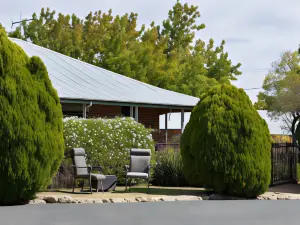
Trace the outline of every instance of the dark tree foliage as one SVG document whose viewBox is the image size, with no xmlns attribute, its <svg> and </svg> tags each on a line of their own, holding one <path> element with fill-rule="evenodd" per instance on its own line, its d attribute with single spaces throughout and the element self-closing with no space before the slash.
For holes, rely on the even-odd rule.
<svg viewBox="0 0 300 225">
<path fill-rule="evenodd" d="M 62 159 L 64 150 L 62 119 L 62 111 L 58 96 L 50 81 L 46 68 L 41 60 L 37 57 L 29 57 L 24 53 L 22 49 L 8 39 L 4 30 L 0 28 L 0 138 L 0 204 L 17 204 L 31 200 L 39 189 L 47 186 L 56 172 Z"/>
<path fill-rule="evenodd" d="M 266 123 L 260 116 L 252 104 L 249 98 L 243 90 L 230 85 L 223 85 L 214 87 L 200 97 L 202 98 L 192 111 L 190 120 L 182 135 L 181 144 L 181 152 L 183 160 L 185 176 L 190 183 L 196 185 L 204 185 L 204 187 L 213 189 L 217 192 L 227 194 L 234 196 L 253 197 L 263 193 L 267 190 L 270 182 L 271 168 L 270 154 L 271 146 L 271 139 L 268 127 Z"/>
<path fill-rule="evenodd" d="M 8 35 L 12 37 L 20 38 L 83 61 L 158 87 L 198 97 L 209 87 L 213 85 L 228 83 L 232 80 L 236 80 L 241 73 L 239 70 L 240 64 L 233 64 L 224 48 L 224 40 L 218 47 L 212 38 L 206 42 L 198 38 L 198 34 L 206 26 L 200 22 L 200 12 L 198 6 L 191 5 L 177 1 L 161 25 L 154 23 L 138 26 L 138 15 L 134 13 L 127 13 L 123 15 L 113 15 L 112 10 L 106 12 L 100 11 L 90 12 L 85 18 L 81 19 L 74 14 L 70 15 L 55 12 L 49 9 L 42 8 L 39 14 L 34 13 L 31 17 L 35 20 L 22 23 L 22 32 L 18 27 Z"/>
</svg>

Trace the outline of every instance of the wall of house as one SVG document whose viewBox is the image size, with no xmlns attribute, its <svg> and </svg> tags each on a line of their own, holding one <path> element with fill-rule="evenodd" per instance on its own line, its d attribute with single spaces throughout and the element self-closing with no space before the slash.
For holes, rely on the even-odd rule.
<svg viewBox="0 0 300 225">
<path fill-rule="evenodd" d="M 90 118 L 97 118 L 102 117 L 113 118 L 117 116 L 118 117 L 122 116 L 121 112 L 121 108 L 120 106 L 116 106 L 100 105 L 96 104 L 98 105 L 92 105 L 87 113 L 87 117 Z"/>
<path fill-rule="evenodd" d="M 139 117 L 138 121 L 144 125 L 147 128 L 153 129 L 152 135 L 154 140 L 157 142 L 158 142 L 160 134 L 159 127 L 159 117 L 160 115 L 168 112 L 169 111 L 168 109 L 158 108 L 151 108 L 139 107 Z"/>
<path fill-rule="evenodd" d="M 157 142 L 165 143 L 165 132 L 159 129 L 159 116 L 170 112 L 170 109 L 160 108 L 153 108 L 139 107 L 138 118 L 138 122 L 142 123 L 147 128 L 153 129 L 152 135 L 154 140 Z M 122 113 L 125 109 L 120 106 L 115 106 L 103 105 L 95 104 L 88 108 L 87 113 L 87 118 L 93 118 L 104 117 L 111 118 L 115 117 L 124 116 Z M 82 112 L 83 108 L 82 104 L 62 104 L 63 112 L 65 116 L 77 116 L 82 117 Z M 172 112 L 178 112 L 181 110 L 172 110 Z M 172 136 L 172 131 L 170 131 L 170 140 Z"/>
<path fill-rule="evenodd" d="M 168 143 L 180 143 L 181 129 L 171 129 L 167 131 L 168 139 Z M 165 143 L 166 137 L 165 129 L 160 129 L 159 135 L 157 139 L 157 142 L 160 143 Z"/>
</svg>

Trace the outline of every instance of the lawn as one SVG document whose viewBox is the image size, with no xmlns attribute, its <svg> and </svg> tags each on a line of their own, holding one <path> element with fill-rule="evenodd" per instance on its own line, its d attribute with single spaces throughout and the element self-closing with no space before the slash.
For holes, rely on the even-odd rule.
<svg viewBox="0 0 300 225">
<path fill-rule="evenodd" d="M 147 194 L 147 187 L 143 186 L 133 186 L 130 191 L 125 192 L 125 187 L 121 186 L 116 188 L 116 190 L 112 192 L 93 192 L 93 194 L 88 193 L 86 187 L 82 193 L 80 189 L 76 189 L 74 194 L 71 189 L 63 189 L 48 191 L 39 192 L 36 196 L 56 195 L 58 196 L 63 195 L 67 195 L 75 198 L 129 198 L 147 196 L 151 197 L 162 196 L 177 196 L 181 195 L 200 196 L 206 196 L 213 192 L 202 188 L 178 187 L 165 187 L 151 186 L 150 189 L 149 194 Z"/>
</svg>

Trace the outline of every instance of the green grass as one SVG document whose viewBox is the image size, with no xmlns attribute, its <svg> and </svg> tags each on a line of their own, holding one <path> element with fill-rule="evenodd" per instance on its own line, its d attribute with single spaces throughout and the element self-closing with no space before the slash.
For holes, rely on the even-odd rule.
<svg viewBox="0 0 300 225">
<path fill-rule="evenodd" d="M 202 188 L 179 187 L 168 187 L 150 186 L 149 194 L 152 195 L 167 195 L 172 196 L 187 195 L 200 196 L 207 195 L 213 193 L 213 191 Z M 116 190 L 113 192 L 106 192 L 106 194 L 111 195 L 111 196 L 115 194 L 117 196 L 125 194 L 125 195 L 130 194 L 130 195 L 139 194 L 146 194 L 147 192 L 147 187 L 143 185 L 139 185 L 135 186 L 132 186 L 132 187 L 129 193 L 129 187 L 126 193 L 125 191 L 125 187 L 123 186 L 117 186 Z M 68 189 L 48 190 L 44 190 L 43 192 L 61 193 L 72 194 L 76 194 L 80 195 L 85 194 L 89 194 L 88 187 L 84 187 L 84 192 L 80 192 L 80 188 L 77 188 L 75 193 L 72 193 L 72 189 Z"/>
<path fill-rule="evenodd" d="M 214 191 L 204 189 L 202 188 L 185 188 L 163 187 L 152 187 L 150 186 L 149 194 L 154 195 L 170 195 L 174 196 L 179 195 L 196 195 L 194 196 L 212 193 Z M 132 187 L 130 192 L 133 193 L 147 193 L 147 187 L 137 186 L 133 187 Z M 125 189 L 126 188 L 120 188 L 116 190 L 115 193 L 124 193 Z"/>
</svg>

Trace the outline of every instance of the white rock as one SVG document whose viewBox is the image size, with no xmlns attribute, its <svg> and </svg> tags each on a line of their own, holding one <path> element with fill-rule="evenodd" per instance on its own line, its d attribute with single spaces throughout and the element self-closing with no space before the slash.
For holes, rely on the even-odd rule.
<svg viewBox="0 0 300 225">
<path fill-rule="evenodd" d="M 257 198 L 255 199 L 260 200 L 265 200 L 265 197 L 263 196 L 257 196 Z"/>
<path fill-rule="evenodd" d="M 158 202 L 160 201 L 164 201 L 165 200 L 161 197 L 153 197 L 151 198 L 155 201 L 159 201 Z"/>
<path fill-rule="evenodd" d="M 137 200 L 134 198 L 125 198 L 125 201 L 130 203 L 134 203 L 135 202 L 136 204 Z"/>
<path fill-rule="evenodd" d="M 109 199 L 105 198 L 101 200 L 104 202 L 102 203 L 111 203 L 111 201 Z"/>
<path fill-rule="evenodd" d="M 94 204 L 95 202 L 95 200 L 91 199 L 85 199 L 81 202 L 84 204 Z"/>
<path fill-rule="evenodd" d="M 137 197 L 135 198 L 137 202 L 147 202 L 147 198 L 143 197 Z"/>
<path fill-rule="evenodd" d="M 46 196 L 42 199 L 47 203 L 57 203 L 58 201 L 58 197 L 56 196 Z"/>
<path fill-rule="evenodd" d="M 296 199 L 299 200 L 300 200 L 300 195 L 296 195 Z"/>
<path fill-rule="evenodd" d="M 147 197 L 146 200 L 148 202 L 155 202 L 156 200 L 151 197 Z"/>
<path fill-rule="evenodd" d="M 111 203 L 121 203 L 126 202 L 125 199 L 121 198 L 110 198 Z"/>
<path fill-rule="evenodd" d="M 101 199 L 95 199 L 95 203 L 98 204 L 102 204 L 103 202 L 103 200 Z"/>
<path fill-rule="evenodd" d="M 202 198 L 197 196 L 177 196 L 179 197 L 175 197 L 175 201 L 195 201 L 202 200 Z"/>
<path fill-rule="evenodd" d="M 163 199 L 161 200 L 166 201 L 175 201 L 176 197 L 172 196 L 165 196 L 161 198 Z"/>
<path fill-rule="evenodd" d="M 47 203 L 43 200 L 37 199 L 33 200 L 31 200 L 30 199 L 29 204 L 45 204 Z"/>
<path fill-rule="evenodd" d="M 277 200 L 278 198 L 278 196 L 272 195 L 270 196 L 266 196 L 266 200 Z"/>
<path fill-rule="evenodd" d="M 58 203 L 72 203 L 73 199 L 69 196 L 61 196 L 63 197 L 58 197 Z"/>
<path fill-rule="evenodd" d="M 287 200 L 287 197 L 289 196 L 282 195 L 278 195 L 277 198 L 277 200 Z M 272 196 L 270 197 L 274 198 L 277 196 Z M 273 200 L 272 198 L 271 200 Z"/>
</svg>

